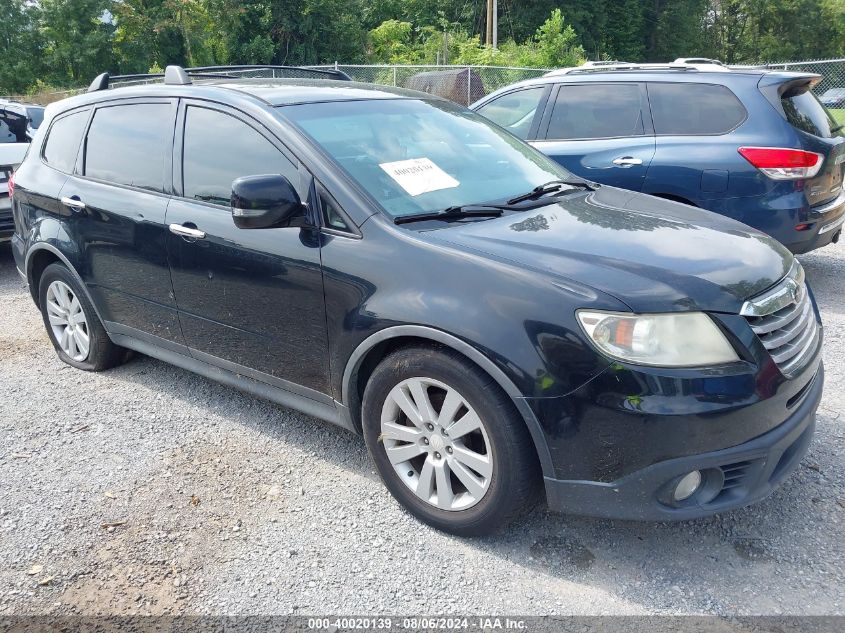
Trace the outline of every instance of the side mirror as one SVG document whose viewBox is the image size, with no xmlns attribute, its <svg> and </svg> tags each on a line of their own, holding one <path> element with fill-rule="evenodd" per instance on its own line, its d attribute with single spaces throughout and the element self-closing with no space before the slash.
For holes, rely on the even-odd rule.
<svg viewBox="0 0 845 633">
<path fill-rule="evenodd" d="M 232 183 L 231 210 L 235 226 L 244 229 L 254 229 L 280 227 L 300 227 L 306 224 L 305 209 L 294 187 L 286 177 L 278 174 L 240 177 Z"/>
</svg>

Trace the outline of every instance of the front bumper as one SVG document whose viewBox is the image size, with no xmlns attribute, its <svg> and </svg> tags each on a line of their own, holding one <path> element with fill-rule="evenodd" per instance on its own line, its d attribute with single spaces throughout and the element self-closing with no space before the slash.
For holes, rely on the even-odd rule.
<svg viewBox="0 0 845 633">
<path fill-rule="evenodd" d="M 815 414 L 822 396 L 824 373 L 821 365 L 792 414 L 776 428 L 747 442 L 729 448 L 662 461 L 641 469 L 612 482 L 580 481 L 545 478 L 545 486 L 550 509 L 560 512 L 608 518 L 663 521 L 692 519 L 751 504 L 768 496 L 797 466 L 808 449 L 815 427 Z M 703 471 L 705 481 L 690 499 L 677 503 L 672 502 L 671 493 L 679 479 L 693 470 Z"/>
</svg>

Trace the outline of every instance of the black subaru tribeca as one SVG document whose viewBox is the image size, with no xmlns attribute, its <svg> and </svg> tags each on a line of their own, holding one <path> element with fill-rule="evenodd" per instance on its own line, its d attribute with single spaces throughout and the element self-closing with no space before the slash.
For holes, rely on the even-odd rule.
<svg viewBox="0 0 845 633">
<path fill-rule="evenodd" d="M 406 509 L 432 526 L 461 535 L 490 533 L 533 504 L 543 486 L 550 508 L 564 512 L 649 520 L 691 519 L 763 499 L 793 471 L 810 444 L 823 385 L 820 315 L 797 259 L 769 237 L 732 220 L 684 205 L 578 179 L 526 144 L 476 114 L 430 95 L 341 81 L 197 79 L 172 66 L 162 84 L 104 90 L 108 78 L 99 77 L 89 93 L 53 104 L 14 180 L 14 255 L 61 360 L 79 369 L 97 371 L 116 366 L 132 349 L 363 434 L 384 484 Z"/>
</svg>

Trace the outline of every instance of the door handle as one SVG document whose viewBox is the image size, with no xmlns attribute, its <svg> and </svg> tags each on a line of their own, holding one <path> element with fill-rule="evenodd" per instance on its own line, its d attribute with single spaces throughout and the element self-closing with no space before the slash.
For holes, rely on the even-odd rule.
<svg viewBox="0 0 845 633">
<path fill-rule="evenodd" d="M 60 201 L 64 205 L 76 211 L 84 210 L 87 205 L 76 197 L 62 197 Z"/>
<path fill-rule="evenodd" d="M 624 157 L 619 157 L 613 160 L 612 163 L 618 166 L 625 167 L 629 167 L 637 165 L 642 165 L 643 161 L 641 159 L 628 156 L 622 156 Z"/>
<path fill-rule="evenodd" d="M 205 232 L 191 227 L 173 223 L 169 225 L 170 232 L 176 235 L 187 238 L 198 239 L 203 239 L 207 236 Z"/>
</svg>

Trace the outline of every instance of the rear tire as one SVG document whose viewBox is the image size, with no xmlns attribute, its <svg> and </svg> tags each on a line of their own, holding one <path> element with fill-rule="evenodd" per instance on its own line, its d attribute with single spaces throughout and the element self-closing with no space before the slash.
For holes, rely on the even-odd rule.
<svg viewBox="0 0 845 633">
<path fill-rule="evenodd" d="M 86 294 L 75 277 L 63 264 L 53 263 L 45 268 L 39 282 L 39 304 L 46 329 L 60 359 L 71 366 L 88 371 L 102 371 L 122 363 L 130 357 L 128 351 L 116 345 L 110 340 Z"/>
<path fill-rule="evenodd" d="M 376 367 L 366 387 L 363 400 L 363 432 L 370 454 L 383 481 L 394 497 L 414 516 L 435 528 L 461 536 L 481 536 L 499 530 L 536 503 L 540 471 L 530 434 L 510 399 L 484 371 L 453 351 L 439 348 L 405 348 L 392 353 Z"/>
</svg>

